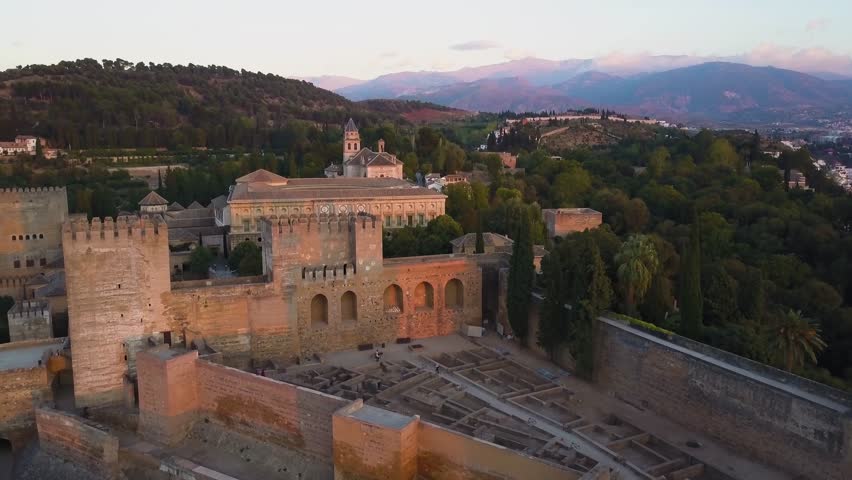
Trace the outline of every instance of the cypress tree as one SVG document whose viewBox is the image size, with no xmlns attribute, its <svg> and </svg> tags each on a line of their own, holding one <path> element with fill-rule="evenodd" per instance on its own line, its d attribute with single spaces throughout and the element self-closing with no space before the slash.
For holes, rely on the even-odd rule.
<svg viewBox="0 0 852 480">
<path fill-rule="evenodd" d="M 542 261 L 543 278 L 545 286 L 545 298 L 542 306 L 537 335 L 537 342 L 553 358 L 559 345 L 566 341 L 568 337 L 568 323 L 565 296 L 566 291 L 565 284 L 565 278 L 563 274 L 563 262 L 559 250 L 553 250 Z"/>
<path fill-rule="evenodd" d="M 533 247 L 530 235 L 531 224 L 528 216 L 524 215 L 513 246 L 508 282 L 507 308 L 510 325 L 515 335 L 524 342 L 529 334 L 528 315 L 534 278 Z"/>
<path fill-rule="evenodd" d="M 688 337 L 695 339 L 700 339 L 703 326 L 703 298 L 701 288 L 701 263 L 700 240 L 700 227 L 698 218 L 695 214 L 690 232 L 690 243 L 685 255 L 681 278 L 680 294 L 681 332 Z"/>
<path fill-rule="evenodd" d="M 475 253 L 480 254 L 484 253 L 484 240 L 483 236 L 482 225 L 481 213 L 477 208 L 477 219 L 476 238 Z"/>
</svg>

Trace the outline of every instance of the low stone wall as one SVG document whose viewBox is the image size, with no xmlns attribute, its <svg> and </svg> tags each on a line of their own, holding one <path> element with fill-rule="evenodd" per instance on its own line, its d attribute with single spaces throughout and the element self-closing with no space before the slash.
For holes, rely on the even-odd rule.
<svg viewBox="0 0 852 480">
<path fill-rule="evenodd" d="M 95 474 L 98 478 L 111 479 L 118 478 L 119 469 L 118 456 L 119 441 L 117 437 L 111 434 L 103 427 L 92 422 L 51 409 L 40 408 L 36 410 L 36 422 L 42 451 L 73 463 Z"/>
<path fill-rule="evenodd" d="M 51 394 L 47 370 L 44 366 L 35 368 L 19 369 L 0 371 L 0 410 L 0 432 L 31 426 L 34 420 L 34 413 L 33 406 L 35 402 L 49 398 Z"/>
<path fill-rule="evenodd" d="M 336 480 L 409 480 L 413 478 L 428 480 L 527 480 L 605 480 L 609 478 L 609 469 L 600 468 L 583 475 L 500 446 L 457 433 L 423 421 L 417 416 L 407 416 L 368 406 L 357 400 L 334 415 L 334 459 Z"/>
<path fill-rule="evenodd" d="M 763 365 L 753 365 L 750 361 L 677 337 L 669 341 L 631 327 L 623 322 L 601 318 L 599 328 L 595 374 L 598 385 L 607 392 L 641 408 L 646 408 L 693 429 L 707 433 L 738 450 L 755 458 L 793 473 L 821 479 L 847 479 L 852 471 L 852 396 Z"/>
<path fill-rule="evenodd" d="M 198 383 L 199 417 L 205 420 L 219 423 L 231 430 L 274 444 L 327 458 L 332 458 L 332 416 L 334 412 L 350 402 L 344 399 L 227 367 L 197 360 Z"/>
</svg>

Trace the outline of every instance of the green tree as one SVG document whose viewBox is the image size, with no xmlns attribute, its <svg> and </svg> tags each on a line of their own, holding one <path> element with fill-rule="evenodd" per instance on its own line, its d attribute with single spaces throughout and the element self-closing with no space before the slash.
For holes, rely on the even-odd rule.
<svg viewBox="0 0 852 480">
<path fill-rule="evenodd" d="M 43 151 L 43 147 L 41 143 L 41 139 L 40 138 L 36 138 L 35 153 L 35 159 L 39 161 L 40 161 L 44 159 Z"/>
<path fill-rule="evenodd" d="M 641 302 L 649 288 L 659 265 L 656 250 L 650 238 L 643 235 L 632 235 L 622 246 L 615 258 L 615 262 L 618 266 L 617 273 L 619 284 L 624 295 L 624 304 L 629 315 L 636 315 L 636 304 Z"/>
<path fill-rule="evenodd" d="M 528 335 L 528 317 L 534 278 L 535 268 L 533 264 L 533 247 L 530 235 L 531 226 L 528 217 L 520 219 L 525 228 L 520 228 L 517 236 L 514 241 L 508 280 L 507 307 L 510 326 L 523 345 Z"/>
<path fill-rule="evenodd" d="M 248 241 L 244 241 L 232 249 L 228 260 L 229 268 L 234 271 L 237 271 L 239 275 L 244 276 L 262 275 L 262 257 L 260 248 L 254 242 Z"/>
<path fill-rule="evenodd" d="M 710 164 L 725 166 L 732 169 L 739 170 L 741 166 L 738 153 L 727 139 L 721 138 L 715 140 L 711 145 L 707 154 L 707 159 Z"/>
<path fill-rule="evenodd" d="M 785 370 L 792 372 L 794 368 L 802 368 L 806 359 L 816 364 L 818 354 L 827 346 L 820 335 L 820 328 L 812 320 L 802 317 L 801 312 L 789 310 L 770 330 L 770 340 L 774 350 Z"/>
<path fill-rule="evenodd" d="M 680 275 L 680 287 L 679 291 L 681 327 L 681 332 L 690 338 L 701 339 L 703 324 L 703 298 L 701 288 L 701 242 L 699 217 L 695 217 L 691 227 L 689 245 L 683 257 L 682 268 Z"/>
<path fill-rule="evenodd" d="M 477 210 L 477 224 L 476 235 L 475 254 L 484 254 L 484 240 L 482 228 L 482 224 L 481 211 Z"/>
<path fill-rule="evenodd" d="M 190 254 L 190 271 L 197 274 L 207 274 L 210 266 L 214 260 L 214 256 L 210 249 L 204 246 L 197 246 Z"/>
</svg>

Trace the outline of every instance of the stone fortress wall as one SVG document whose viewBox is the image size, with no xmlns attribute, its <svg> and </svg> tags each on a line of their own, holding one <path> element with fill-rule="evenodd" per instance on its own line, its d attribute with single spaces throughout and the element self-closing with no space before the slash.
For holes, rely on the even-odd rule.
<svg viewBox="0 0 852 480">
<path fill-rule="evenodd" d="M 584 474 L 500 446 L 421 421 L 417 416 L 403 415 L 343 398 L 220 365 L 199 357 L 197 351 L 183 352 L 155 350 L 139 354 L 140 410 L 139 431 L 151 441 L 173 445 L 179 443 L 197 422 L 203 422 L 281 447 L 333 462 L 336 478 L 369 480 L 436 479 L 455 478 L 460 479 L 499 478 L 509 480 L 536 479 L 591 480 L 608 480 L 609 472 L 604 467 Z"/>
<path fill-rule="evenodd" d="M 43 188 L 20 188 L 0 189 L 0 206 L 4 212 L 0 219 L 0 295 L 11 296 L 16 299 L 23 298 L 26 279 L 43 271 L 47 265 L 61 258 L 62 252 L 61 225 L 69 218 L 66 188 L 45 187 Z"/>
<path fill-rule="evenodd" d="M 852 472 L 852 397 L 845 393 L 681 337 L 662 338 L 631 328 L 619 321 L 603 318 L 598 323 L 599 331 L 595 365 L 596 383 L 612 395 L 639 408 L 651 410 L 697 431 L 704 432 L 753 457 L 808 478 L 847 480 Z"/>
<path fill-rule="evenodd" d="M 467 325 L 482 325 L 481 270 L 472 254 L 383 260 L 382 250 L 382 225 L 373 215 L 352 216 L 304 216 L 287 219 L 265 219 L 262 226 L 264 277 L 253 283 L 217 285 L 216 280 L 186 286 L 169 281 L 167 226 L 158 218 L 120 218 L 116 221 L 67 222 L 63 229 L 71 340 L 75 371 L 75 394 L 77 407 L 118 403 L 127 397 L 136 368 L 135 354 L 152 344 L 167 343 L 206 344 L 222 353 L 226 364 L 243 369 L 267 359 L 288 361 L 318 353 L 451 333 Z"/>
</svg>

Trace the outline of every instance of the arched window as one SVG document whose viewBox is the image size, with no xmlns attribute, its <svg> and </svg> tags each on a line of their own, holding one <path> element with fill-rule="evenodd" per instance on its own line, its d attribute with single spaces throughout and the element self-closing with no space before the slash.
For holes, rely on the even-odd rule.
<svg viewBox="0 0 852 480">
<path fill-rule="evenodd" d="M 344 321 L 357 321 L 357 298 L 355 293 L 351 291 L 346 291 L 341 298 L 341 319 Z"/>
<path fill-rule="evenodd" d="M 433 300 L 434 297 L 432 285 L 426 282 L 422 282 L 415 287 L 414 296 L 414 305 L 416 310 L 432 310 L 434 305 Z"/>
<path fill-rule="evenodd" d="M 328 325 L 328 302 L 326 297 L 321 294 L 317 294 L 311 301 L 311 325 Z"/>
<path fill-rule="evenodd" d="M 463 285 L 459 279 L 452 279 L 445 285 L 445 308 L 452 309 L 462 308 L 464 304 Z"/>
<path fill-rule="evenodd" d="M 392 284 L 385 289 L 383 297 L 384 309 L 386 313 L 403 313 L 403 298 L 401 289 L 397 284 Z"/>
</svg>

